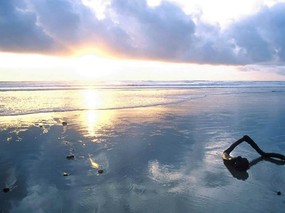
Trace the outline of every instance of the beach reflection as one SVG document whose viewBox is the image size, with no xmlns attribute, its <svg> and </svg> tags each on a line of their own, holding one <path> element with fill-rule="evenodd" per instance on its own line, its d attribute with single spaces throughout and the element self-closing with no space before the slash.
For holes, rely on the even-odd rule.
<svg viewBox="0 0 285 213">
<path fill-rule="evenodd" d="M 93 89 L 94 90 L 83 90 L 82 93 L 83 101 L 86 108 L 90 110 L 95 109 L 102 106 L 104 104 L 103 101 L 104 101 L 101 95 L 97 90 Z"/>
<path fill-rule="evenodd" d="M 96 112 L 92 110 L 90 110 L 85 113 L 86 119 L 86 123 L 88 131 L 88 135 L 91 136 L 95 136 L 95 130 L 96 124 L 98 120 L 98 113 L 99 115 L 98 111 Z"/>
<path fill-rule="evenodd" d="M 113 90 L 107 91 L 92 89 L 81 91 L 81 104 L 83 109 L 87 109 L 82 111 L 79 116 L 80 129 L 83 136 L 88 137 L 93 142 L 102 142 L 104 137 L 108 137 L 114 132 L 125 132 L 127 127 L 134 129 L 129 123 L 124 123 L 126 117 L 131 117 L 134 123 L 153 122 L 163 122 L 166 126 L 165 119 L 168 119 L 164 116 L 168 114 L 169 108 L 163 105 L 154 107 L 135 107 L 137 104 L 138 106 L 143 105 L 143 97 L 150 92 L 139 91 L 140 95 L 131 94 L 125 95 L 127 94 L 122 95 L 122 91 Z M 147 103 L 151 105 L 157 103 L 155 97 L 152 101 Z M 134 107 L 125 107 L 125 103 L 134 104 Z M 171 118 L 171 114 L 169 114 L 169 122 Z"/>
<path fill-rule="evenodd" d="M 81 121 L 81 125 L 83 136 L 91 138 L 91 141 L 95 142 L 99 142 L 101 141 L 97 139 L 103 134 L 99 132 L 105 127 L 111 125 L 114 118 L 114 111 L 108 110 L 103 110 L 101 109 L 112 108 L 112 103 L 111 105 L 113 98 L 110 96 L 102 96 L 102 93 L 94 89 L 95 90 L 86 90 L 82 91 L 83 104 L 83 108 L 88 109 L 82 113 L 80 117 Z"/>
<path fill-rule="evenodd" d="M 102 128 L 111 124 L 112 120 L 112 115 L 113 113 L 109 111 L 92 110 L 88 110 L 82 114 L 82 121 L 84 136 L 89 137 L 93 137 L 100 136 L 99 130 L 102 130 Z"/>
<path fill-rule="evenodd" d="M 33 212 L 35 208 L 39 212 L 147 212 L 206 212 L 213 208 L 217 212 L 226 212 L 229 208 L 233 212 L 278 212 L 283 203 L 284 170 L 266 162 L 252 168 L 249 172 L 250 176 L 245 182 L 234 178 L 224 165 L 221 156 L 222 151 L 246 131 L 252 136 L 256 131 L 256 125 L 266 131 L 269 123 L 274 126 L 275 119 L 264 113 L 256 114 L 257 105 L 246 105 L 253 99 L 251 95 L 246 101 L 244 96 L 222 96 L 180 103 L 176 105 L 157 105 L 150 107 L 132 107 L 143 101 L 143 91 L 135 91 L 137 95 L 128 96 L 131 92 L 124 93 L 120 90 L 85 90 L 76 92 L 77 98 L 69 103 L 79 106 L 79 110 L 46 114 L 19 116 L 13 120 L 7 117 L 6 121 L 11 123 L 6 129 L 1 127 L 0 160 L 1 169 L 0 178 L 0 187 L 10 187 L 11 191 L 7 193 L 0 193 L 0 212 Z M 257 154 L 241 147 L 237 151 L 253 159 Z M 276 128 L 274 135 L 268 131 L 267 138 L 284 135 L 284 128 Z M 280 110 L 280 123 L 285 119 L 284 110 Z M 284 144 L 280 139 L 278 144 L 275 139 L 275 149 Z M 273 190 L 281 191 L 282 195 L 275 199 L 276 195 Z M 70 152 L 75 156 L 72 160 L 65 158 Z M 259 138 L 261 145 L 266 147 L 266 141 Z M 28 127 L 19 133 L 19 125 Z M 155 103 L 155 94 L 152 100 L 148 100 L 148 104 Z M 68 125 L 62 126 L 62 121 L 66 121 Z M 271 210 L 266 206 L 277 206 Z M 239 119 L 246 114 L 246 120 Z M 266 101 L 256 101 L 258 105 Z M 127 102 L 131 107 L 124 107 Z M 21 142 L 16 140 L 19 135 Z M 98 169 L 104 169 L 101 174 Z M 63 171 L 69 175 L 63 176 Z M 266 107 L 263 112 L 268 112 Z M 285 105 L 283 101 L 280 107 Z"/>
</svg>

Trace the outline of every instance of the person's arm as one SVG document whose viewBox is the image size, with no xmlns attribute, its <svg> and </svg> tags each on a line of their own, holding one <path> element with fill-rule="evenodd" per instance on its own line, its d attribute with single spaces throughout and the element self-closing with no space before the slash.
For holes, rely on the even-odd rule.
<svg viewBox="0 0 285 213">
<path fill-rule="evenodd" d="M 235 159 L 230 156 L 230 152 L 233 151 L 234 148 L 240 144 L 245 141 L 254 149 L 263 157 L 266 158 L 277 158 L 281 160 L 285 160 L 285 156 L 281 154 L 277 153 L 269 153 L 265 152 L 259 148 L 257 144 L 247 135 L 245 135 L 240 139 L 238 140 L 234 143 L 227 149 L 223 152 L 223 154 L 222 158 L 225 160 L 230 160 Z"/>
<path fill-rule="evenodd" d="M 229 148 L 224 151 L 222 156 L 223 160 L 231 160 L 234 158 L 230 156 L 230 154 L 233 150 L 234 148 L 246 140 L 243 138 L 245 137 L 241 138 L 232 144 Z"/>
<path fill-rule="evenodd" d="M 267 157 L 267 153 L 266 153 L 260 149 L 256 143 L 247 135 L 243 136 L 244 141 L 245 141 L 250 145 L 263 157 Z"/>
<path fill-rule="evenodd" d="M 234 148 L 240 144 L 245 141 L 244 138 L 245 137 L 241 138 L 232 144 L 229 148 L 224 151 L 225 153 L 230 154 L 233 150 Z"/>
</svg>

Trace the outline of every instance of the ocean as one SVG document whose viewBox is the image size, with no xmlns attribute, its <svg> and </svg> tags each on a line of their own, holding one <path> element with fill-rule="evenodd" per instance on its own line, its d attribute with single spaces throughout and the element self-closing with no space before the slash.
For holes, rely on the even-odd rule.
<svg viewBox="0 0 285 213">
<path fill-rule="evenodd" d="M 118 82 L 0 82 L 0 188 L 0 212 L 165 212 L 283 212 L 285 205 L 285 168 L 283 162 L 260 159 L 258 153 L 246 144 L 242 144 L 233 151 L 232 156 L 244 156 L 253 162 L 249 170 L 242 173 L 234 172 L 226 167 L 221 158 L 222 152 L 238 139 L 247 133 L 264 151 L 285 154 L 285 82 L 237 82 L 191 81 L 160 82 L 156 81 Z"/>
</svg>

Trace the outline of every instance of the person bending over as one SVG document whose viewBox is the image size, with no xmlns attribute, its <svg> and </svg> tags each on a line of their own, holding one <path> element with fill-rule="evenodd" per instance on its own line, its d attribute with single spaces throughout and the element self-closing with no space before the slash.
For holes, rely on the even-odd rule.
<svg viewBox="0 0 285 213">
<path fill-rule="evenodd" d="M 281 154 L 275 153 L 267 153 L 260 149 L 256 143 L 247 135 L 244 136 L 235 142 L 227 149 L 223 152 L 222 157 L 224 161 L 230 164 L 235 168 L 240 171 L 246 171 L 249 169 L 250 165 L 249 161 L 245 158 L 241 157 L 242 156 L 234 157 L 230 156 L 230 153 L 240 144 L 245 141 L 246 142 L 250 145 L 260 154 L 262 158 L 276 158 L 280 160 L 285 161 L 285 156 Z"/>
</svg>

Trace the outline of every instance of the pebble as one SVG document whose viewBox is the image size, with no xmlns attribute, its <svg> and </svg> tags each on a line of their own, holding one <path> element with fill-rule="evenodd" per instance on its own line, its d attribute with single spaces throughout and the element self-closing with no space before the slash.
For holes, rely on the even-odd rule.
<svg viewBox="0 0 285 213">
<path fill-rule="evenodd" d="M 65 157 L 70 160 L 74 160 L 75 158 L 75 156 L 73 155 L 69 155 Z"/>
<path fill-rule="evenodd" d="M 3 191 L 4 192 L 6 193 L 10 191 L 10 188 L 4 188 Z"/>
</svg>

